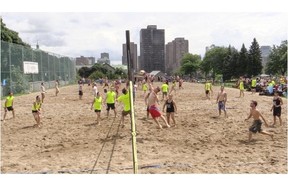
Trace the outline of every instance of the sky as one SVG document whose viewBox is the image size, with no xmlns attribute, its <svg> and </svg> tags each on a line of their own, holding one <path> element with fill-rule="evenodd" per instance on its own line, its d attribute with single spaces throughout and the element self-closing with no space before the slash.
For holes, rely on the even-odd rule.
<svg viewBox="0 0 288 186">
<path fill-rule="evenodd" d="M 29 44 L 34 48 L 38 42 L 41 49 L 47 51 L 71 57 L 77 57 L 82 56 L 100 58 L 100 53 L 105 52 L 109 52 L 111 63 L 121 63 L 122 55 L 122 44 L 126 43 L 125 32 L 128 29 L 130 33 L 130 41 L 136 43 L 138 48 L 138 55 L 140 55 L 140 30 L 150 25 L 157 25 L 157 29 L 165 29 L 165 45 L 178 37 L 182 37 L 189 41 L 189 52 L 193 54 L 198 54 L 203 57 L 205 53 L 205 47 L 213 44 L 217 46 L 234 46 L 239 51 L 243 43 L 248 50 L 254 37 L 260 46 L 267 45 L 271 46 L 276 45 L 280 45 L 280 42 L 287 39 L 287 28 L 288 16 L 287 12 L 280 11 L 262 12 L 223 11 L 217 12 L 213 11 L 205 12 L 185 12 L 168 10 L 163 12 L 151 12 L 147 11 L 137 12 L 126 11 L 100 12 L 86 12 L 81 10 L 77 12 L 35 12 L 31 11 L 25 12 L 17 12 L 1 11 L 1 15 L 6 26 L 14 31 L 18 32 L 23 41 Z"/>
</svg>

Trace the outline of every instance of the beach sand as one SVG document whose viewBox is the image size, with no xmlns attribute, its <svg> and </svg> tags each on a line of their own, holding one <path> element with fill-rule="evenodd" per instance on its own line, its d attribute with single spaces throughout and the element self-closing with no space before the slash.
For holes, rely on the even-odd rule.
<svg viewBox="0 0 288 186">
<path fill-rule="evenodd" d="M 268 136 L 260 134 L 253 135 L 252 142 L 248 143 L 248 129 L 254 120 L 243 121 L 249 114 L 251 100 L 259 101 L 257 107 L 271 125 L 273 121 L 271 109 L 273 97 L 254 95 L 249 92 L 245 92 L 245 98 L 238 98 L 240 90 L 232 88 L 225 88 L 228 95 L 227 110 L 228 118 L 224 118 L 224 113 L 218 118 L 216 98 L 219 86 L 213 87 L 214 93 L 211 100 L 205 100 L 204 85 L 185 82 L 184 89 L 179 91 L 177 86 L 177 93 L 174 98 L 178 108 L 176 115 L 177 127 L 158 129 L 152 119 L 146 119 L 146 107 L 144 103 L 143 92 L 138 90 L 136 94 L 135 115 L 137 138 L 138 174 L 221 174 L 231 173 L 236 174 L 242 173 L 287 174 L 287 100 L 283 97 L 282 118 L 285 126 L 280 127 L 278 119 L 275 128 L 267 128 L 263 126 L 263 129 L 274 134 L 274 141 Z M 31 112 L 32 104 L 39 92 L 15 97 L 14 106 L 16 113 L 16 118 L 12 120 L 12 113 L 8 111 L 6 123 L 1 122 L 1 173 L 38 173 L 59 174 L 63 173 L 84 174 L 133 174 L 133 163 L 130 119 L 128 115 L 125 119 L 125 128 L 119 126 L 122 108 L 121 104 L 117 105 L 118 116 L 114 120 L 114 114 L 110 110 L 110 116 L 106 119 L 106 110 L 102 106 L 101 119 L 101 125 L 95 125 L 96 113 L 90 109 L 92 98 L 92 87 L 87 85 L 83 86 L 84 95 L 81 101 L 78 96 L 78 85 L 60 87 L 60 93 L 56 98 L 54 89 L 48 90 L 44 102 L 41 116 L 42 128 L 34 128 L 35 121 Z M 103 96 L 103 88 L 98 88 Z M 157 82 L 153 85 L 162 85 Z M 163 100 L 160 106 L 162 111 Z M 3 117 L 3 108 L 0 115 Z M 162 98 L 161 93 L 158 98 Z"/>
</svg>

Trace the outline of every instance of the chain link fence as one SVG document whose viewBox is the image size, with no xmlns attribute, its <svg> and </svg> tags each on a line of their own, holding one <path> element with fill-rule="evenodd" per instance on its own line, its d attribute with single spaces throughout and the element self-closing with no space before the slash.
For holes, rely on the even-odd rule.
<svg viewBox="0 0 288 186">
<path fill-rule="evenodd" d="M 1 98 L 7 95 L 11 91 L 15 94 L 29 93 L 30 92 L 40 91 L 41 82 L 44 82 L 45 88 L 48 89 L 55 86 L 55 80 L 59 80 L 60 85 L 72 84 L 76 82 L 76 76 L 75 59 L 68 57 L 43 51 L 39 49 L 34 49 L 20 45 L 15 44 L 2 41 L 1 42 Z M 23 61 L 38 62 L 38 74 L 24 74 L 24 68 Z"/>
</svg>

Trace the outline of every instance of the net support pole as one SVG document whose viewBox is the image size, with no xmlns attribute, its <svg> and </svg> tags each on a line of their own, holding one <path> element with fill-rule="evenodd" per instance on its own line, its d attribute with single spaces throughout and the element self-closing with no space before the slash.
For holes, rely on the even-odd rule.
<svg viewBox="0 0 288 186">
<path fill-rule="evenodd" d="M 134 88 L 133 85 L 132 80 L 133 82 L 133 70 L 131 62 L 130 43 L 130 34 L 128 30 L 126 30 L 126 38 L 127 56 L 128 71 L 129 87 L 129 92 L 130 106 L 131 112 L 130 116 L 131 120 L 131 126 L 132 144 L 133 162 L 133 168 L 134 174 L 137 174 L 138 172 L 138 165 L 137 154 L 136 135 L 136 130 L 134 113 L 133 88 Z"/>
</svg>

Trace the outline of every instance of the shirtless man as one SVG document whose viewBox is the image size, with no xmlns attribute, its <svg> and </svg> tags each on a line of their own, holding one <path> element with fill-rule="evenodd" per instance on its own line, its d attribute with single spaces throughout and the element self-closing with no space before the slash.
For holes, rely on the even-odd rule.
<svg viewBox="0 0 288 186">
<path fill-rule="evenodd" d="M 226 109 L 225 105 L 226 107 L 227 98 L 227 94 L 224 90 L 224 86 L 222 85 L 219 92 L 218 93 L 217 99 L 216 100 L 216 104 L 218 103 L 219 116 L 219 118 L 221 114 L 221 110 L 223 110 L 225 114 L 225 117 L 227 117 Z"/>
<path fill-rule="evenodd" d="M 170 126 L 167 122 L 165 118 L 161 113 L 158 107 L 157 108 L 157 104 L 159 101 L 157 94 L 157 93 L 161 91 L 160 87 L 158 87 L 154 89 L 151 83 L 150 79 L 148 79 L 149 88 L 151 91 L 151 92 L 148 98 L 148 103 L 149 111 L 152 117 L 158 126 L 157 128 L 160 129 L 162 129 L 162 125 L 158 122 L 157 118 L 160 117 L 165 123 L 168 129 Z"/>
<path fill-rule="evenodd" d="M 265 135 L 269 135 L 273 141 L 273 134 L 267 132 L 262 130 L 261 128 L 262 122 L 260 119 L 260 117 L 262 118 L 264 122 L 266 127 L 268 127 L 268 125 L 266 121 L 260 112 L 256 109 L 257 103 L 257 101 L 253 101 L 253 99 L 250 104 L 251 110 L 250 108 L 250 113 L 248 117 L 248 118 L 245 119 L 245 121 L 252 117 L 253 117 L 254 120 L 252 126 L 250 126 L 249 131 L 248 142 L 250 142 L 252 138 L 252 133 L 256 134 L 258 132 Z"/>
</svg>

